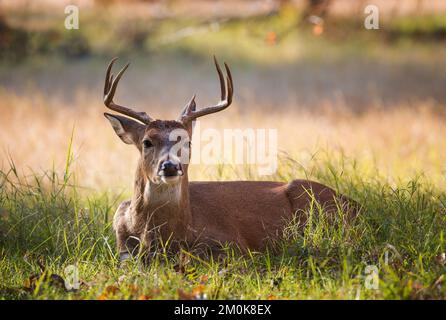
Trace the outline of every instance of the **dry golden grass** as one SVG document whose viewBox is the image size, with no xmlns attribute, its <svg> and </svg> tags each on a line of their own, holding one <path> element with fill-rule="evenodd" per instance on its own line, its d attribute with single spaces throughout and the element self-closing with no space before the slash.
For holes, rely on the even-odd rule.
<svg viewBox="0 0 446 320">
<path fill-rule="evenodd" d="M 310 168 L 315 161 L 331 158 L 345 158 L 357 161 L 358 168 L 365 177 L 373 178 L 377 167 L 382 175 L 396 179 L 410 179 L 422 173 L 440 187 L 444 182 L 444 172 L 446 160 L 446 122 L 428 103 L 410 107 L 395 107 L 387 111 L 372 109 L 356 116 L 346 111 L 329 111 L 343 109 L 327 105 L 321 112 L 297 111 L 292 105 L 282 106 L 280 113 L 271 114 L 265 111 L 248 114 L 239 112 L 242 107 L 236 103 L 223 113 L 203 118 L 200 124 L 202 129 L 211 127 L 218 129 L 274 128 L 278 130 L 279 149 L 290 155 L 305 169 Z M 56 170 L 63 171 L 71 135 L 74 128 L 74 157 L 73 168 L 79 185 L 101 191 L 109 188 L 115 191 L 130 190 L 138 152 L 131 146 L 123 144 L 115 135 L 102 113 L 105 109 L 96 97 L 81 95 L 70 105 L 59 107 L 57 103 L 33 94 L 19 96 L 3 91 L 0 98 L 0 143 L 1 153 L 0 170 L 9 168 L 8 153 L 22 173 L 48 169 L 54 165 Z M 215 168 L 193 165 L 190 170 L 192 179 L 212 179 Z M 150 110 L 151 115 L 172 118 L 176 115 L 157 110 Z M 228 173 L 227 179 L 240 177 L 237 173 Z M 259 110 L 268 110 L 267 106 L 260 106 Z"/>
</svg>

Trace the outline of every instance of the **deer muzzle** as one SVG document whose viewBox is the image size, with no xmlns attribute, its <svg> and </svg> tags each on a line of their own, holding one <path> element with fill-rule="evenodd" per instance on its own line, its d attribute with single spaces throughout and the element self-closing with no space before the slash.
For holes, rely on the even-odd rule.
<svg viewBox="0 0 446 320">
<path fill-rule="evenodd" d="M 171 160 L 166 160 L 160 164 L 160 167 L 158 172 L 158 176 L 165 182 L 173 180 L 177 180 L 179 177 L 183 175 L 183 172 L 182 167 L 180 163 L 176 163 Z"/>
</svg>

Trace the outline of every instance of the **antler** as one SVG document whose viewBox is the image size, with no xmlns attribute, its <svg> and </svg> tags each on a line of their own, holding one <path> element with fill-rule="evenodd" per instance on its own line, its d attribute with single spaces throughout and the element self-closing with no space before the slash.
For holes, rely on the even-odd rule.
<svg viewBox="0 0 446 320">
<path fill-rule="evenodd" d="M 115 79 L 111 71 L 112 67 L 114 63 L 117 59 L 117 58 L 113 58 L 108 66 L 106 73 L 104 89 L 104 103 L 108 108 L 112 110 L 130 117 L 140 121 L 145 124 L 149 124 L 153 119 L 144 112 L 138 112 L 127 107 L 116 104 L 112 101 L 118 84 L 120 79 L 127 68 L 128 68 L 129 64 L 128 62 L 119 72 Z"/>
<path fill-rule="evenodd" d="M 233 82 L 230 70 L 226 63 L 224 63 L 225 68 L 226 72 L 226 87 L 225 84 L 225 80 L 223 74 L 217 61 L 214 55 L 214 61 L 218 74 L 220 83 L 221 93 L 221 99 L 216 105 L 203 108 L 197 111 L 196 112 L 195 95 L 192 97 L 191 101 L 187 104 L 182 113 L 180 120 L 185 123 L 192 121 L 199 117 L 221 111 L 225 109 L 232 103 L 233 93 Z"/>
</svg>

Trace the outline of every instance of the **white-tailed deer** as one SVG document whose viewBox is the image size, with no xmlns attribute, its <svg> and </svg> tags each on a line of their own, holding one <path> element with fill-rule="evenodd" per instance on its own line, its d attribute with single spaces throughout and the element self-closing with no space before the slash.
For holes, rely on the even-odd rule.
<svg viewBox="0 0 446 320">
<path fill-rule="evenodd" d="M 347 198 L 336 193 L 333 189 L 316 182 L 305 180 L 295 180 L 288 183 L 257 181 L 197 182 L 188 182 L 188 161 L 182 161 L 171 149 L 177 142 L 172 136 L 172 131 L 185 131 L 186 139 L 180 153 L 186 153 L 190 159 L 189 143 L 192 132 L 192 121 L 199 117 L 224 110 L 231 104 L 233 96 L 233 80 L 229 69 L 225 62 L 226 81 L 216 60 L 214 59 L 221 86 L 221 100 L 214 106 L 196 109 L 195 97 L 185 106 L 178 120 L 154 120 L 144 112 L 137 112 L 129 108 L 114 103 L 113 99 L 118 83 L 128 64 L 114 78 L 110 71 L 116 58 L 111 61 L 107 69 L 104 90 L 104 103 L 110 109 L 128 117 L 105 113 L 113 128 L 123 142 L 136 146 L 140 155 L 135 177 L 133 198 L 122 203 L 115 214 L 113 227 L 116 232 L 118 249 L 123 259 L 141 245 L 148 253 L 153 245 L 154 237 L 161 237 L 162 241 L 187 245 L 204 244 L 212 249 L 218 249 L 222 243 L 232 243 L 242 249 L 263 250 L 267 244 L 269 239 L 277 237 L 287 220 L 297 213 L 301 222 L 305 221 L 305 213 L 314 198 L 322 207 L 327 214 L 335 212 L 341 205 L 353 215 L 357 212 L 354 204 Z"/>
</svg>

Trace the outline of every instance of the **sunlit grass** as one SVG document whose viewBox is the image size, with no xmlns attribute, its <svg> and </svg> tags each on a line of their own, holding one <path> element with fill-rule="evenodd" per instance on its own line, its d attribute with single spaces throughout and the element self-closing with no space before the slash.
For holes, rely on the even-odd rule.
<svg viewBox="0 0 446 320">
<path fill-rule="evenodd" d="M 192 250 L 171 258 L 160 252 L 148 267 L 142 268 L 136 259 L 122 268 L 118 267 L 113 234 L 110 225 L 110 218 L 122 197 L 108 195 L 80 196 L 75 185 L 71 184 L 71 174 L 67 170 L 62 177 L 51 170 L 20 178 L 16 165 L 11 161 L 9 170 L 1 172 L 0 206 L 1 210 L 1 298 L 63 299 L 162 299 L 166 298 L 299 299 L 317 298 L 356 299 L 384 298 L 389 299 L 414 298 L 444 298 L 446 293 L 441 283 L 444 262 L 439 258 L 444 251 L 445 209 L 446 196 L 424 179 L 395 184 L 384 179 L 368 180 L 351 166 L 349 159 L 344 159 L 344 164 L 324 162 L 308 177 L 329 184 L 360 202 L 363 206 L 360 217 L 353 224 L 345 224 L 341 214 L 336 223 L 328 222 L 315 204 L 307 214 L 311 217 L 303 230 L 292 221 L 284 232 L 284 239 L 278 243 L 279 250 L 274 252 L 241 254 L 228 247 L 226 259 L 204 261 L 195 256 Z M 83 284 L 77 292 L 68 292 L 44 281 L 29 289 L 26 285 L 29 275 L 40 272 L 39 263 L 49 272 L 64 276 L 67 265 L 76 265 Z M 375 265 L 379 271 L 379 290 L 368 289 L 365 285 L 367 279 L 366 266 Z M 281 163 L 279 171 L 285 181 L 293 178 L 286 172 L 294 172 L 293 163 Z"/>
<path fill-rule="evenodd" d="M 167 257 L 160 253 L 150 267 L 141 269 L 136 261 L 123 269 L 118 268 L 111 218 L 118 204 L 130 195 L 137 151 L 119 141 L 104 119 L 95 113 L 101 106 L 60 108 L 56 114 L 48 101 L 4 94 L 5 108 L 12 105 L 16 107 L 1 118 L 3 156 L 0 182 L 1 238 L 1 297 L 6 298 L 140 299 L 189 298 L 282 299 L 333 298 L 337 299 L 374 298 L 445 298 L 440 276 L 444 267 L 440 256 L 444 252 L 445 208 L 444 177 L 443 116 L 428 108 L 402 109 L 390 111 L 369 111 L 360 116 L 348 114 L 287 113 L 286 117 L 258 113 L 248 118 L 234 112 L 216 122 L 211 117 L 200 123 L 201 128 L 271 127 L 279 129 L 279 170 L 272 176 L 259 176 L 255 167 L 237 166 L 226 164 L 211 166 L 193 165 L 190 173 L 193 180 L 269 179 L 287 181 L 297 178 L 307 178 L 325 183 L 363 204 L 363 212 L 355 224 L 327 223 L 314 209 L 315 219 L 302 230 L 291 223 L 286 230 L 279 252 L 241 256 L 230 251 L 225 261 L 202 261 L 192 255 L 187 258 Z M 84 284 L 79 291 L 68 293 L 50 284 L 43 284 L 31 290 L 22 288 L 30 275 L 38 273 L 40 259 L 48 271 L 64 276 L 65 266 L 76 265 Z M 380 277 L 379 291 L 365 288 L 367 265 L 377 265 Z"/>
<path fill-rule="evenodd" d="M 281 105 L 282 111 L 271 113 L 266 109 L 260 109 L 253 114 L 238 112 L 244 108 L 235 102 L 234 106 L 217 116 L 202 119 L 193 139 L 193 148 L 207 143 L 201 135 L 207 128 L 215 129 L 222 134 L 224 129 L 254 129 L 261 128 L 277 130 L 279 154 L 293 158 L 293 164 L 282 167 L 275 175 L 262 177 L 258 175 L 257 167 L 235 166 L 231 162 L 218 165 L 192 164 L 190 170 L 192 180 L 215 179 L 285 179 L 284 171 L 291 177 L 299 178 L 307 174 L 312 175 L 328 163 L 336 169 L 348 160 L 352 170 L 360 172 L 363 179 L 387 179 L 393 183 L 405 182 L 420 175 L 440 189 L 444 188 L 444 167 L 446 155 L 444 116 L 428 103 L 409 108 L 397 107 L 387 111 L 371 109 L 357 116 L 332 105 L 325 113 L 302 110 L 293 111 L 292 103 Z M 69 104 L 61 107 L 59 101 L 53 101 L 32 92 L 25 96 L 18 96 L 4 91 L 2 95 L 0 143 L 1 153 L 0 167 L 5 170 L 9 167 L 7 155 L 11 155 L 17 165 L 20 174 L 29 174 L 36 171 L 54 167 L 57 172 L 64 173 L 67 143 L 74 130 L 72 172 L 75 173 L 79 190 L 87 192 L 110 190 L 116 193 L 130 193 L 138 154 L 136 148 L 121 143 L 102 115 L 103 106 L 99 105 L 99 99 L 84 93 Z M 177 116 L 157 107 L 149 111 L 156 117 L 173 118 Z M 193 155 L 198 154 L 200 150 L 193 149 Z"/>
<path fill-rule="evenodd" d="M 363 204 L 362 212 L 355 224 L 329 223 L 319 214 L 317 206 L 307 214 L 315 216 L 303 231 L 291 222 L 277 252 L 255 253 L 242 256 L 228 248 L 228 255 L 225 261 L 201 261 L 192 252 L 168 258 L 161 252 L 149 267 L 142 269 L 136 260 L 123 269 L 118 267 L 111 218 L 120 201 L 129 198 L 138 152 L 134 147 L 122 144 L 100 114 L 101 106 L 89 103 L 95 100 L 86 96 L 62 108 L 42 96 L 22 97 L 3 92 L 1 109 L 0 130 L 2 153 L 0 184 L 0 252 L 2 285 L 0 292 L 1 298 L 138 299 L 192 298 L 275 299 L 305 299 L 312 298 L 359 299 L 445 298 L 441 275 L 444 271 L 444 240 L 446 200 L 444 185 L 444 166 L 446 155 L 444 117 L 428 104 L 409 109 L 369 110 L 358 116 L 345 111 L 341 113 L 293 112 L 290 107 L 283 113 L 273 114 L 263 111 L 248 116 L 238 113 L 235 108 L 224 112 L 224 117 L 209 117 L 200 123 L 201 128 L 276 128 L 279 133 L 279 164 L 277 172 L 270 176 L 259 176 L 256 167 L 236 166 L 230 163 L 213 166 L 194 165 L 190 168 L 192 180 L 221 180 L 246 179 L 287 181 L 297 178 L 306 178 L 323 182 Z M 76 264 L 83 284 L 77 292 L 68 292 L 44 281 L 32 288 L 26 287 L 30 275 L 41 273 L 39 264 L 43 264 L 46 271 L 65 276 L 65 267 Z M 367 279 L 366 267 L 375 265 L 379 271 L 379 291 L 365 288 Z"/>
</svg>

